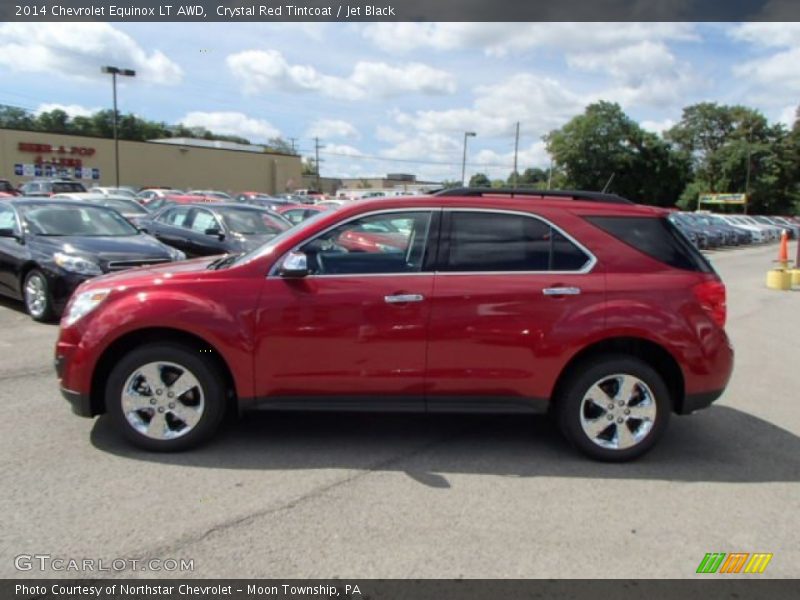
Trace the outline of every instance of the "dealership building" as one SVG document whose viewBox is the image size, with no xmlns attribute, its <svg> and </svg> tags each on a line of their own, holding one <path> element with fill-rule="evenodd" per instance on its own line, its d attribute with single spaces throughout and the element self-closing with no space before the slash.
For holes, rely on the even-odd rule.
<svg viewBox="0 0 800 600">
<path fill-rule="evenodd" d="M 257 191 L 272 194 L 281 193 L 303 187 L 301 157 L 277 153 L 263 147 L 187 138 L 172 138 L 145 142 L 119 141 L 119 184 L 138 187 L 161 186 L 183 189 L 213 189 L 227 191 Z M 82 181 L 87 187 L 116 185 L 114 139 L 4 129 L 0 129 L 0 177 L 18 185 L 35 178 L 65 176 Z"/>
</svg>

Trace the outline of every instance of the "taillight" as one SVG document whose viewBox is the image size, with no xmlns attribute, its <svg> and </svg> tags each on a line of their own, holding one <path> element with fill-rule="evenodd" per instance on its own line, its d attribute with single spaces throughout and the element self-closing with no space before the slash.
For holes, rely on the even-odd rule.
<svg viewBox="0 0 800 600">
<path fill-rule="evenodd" d="M 714 322 L 721 327 L 725 326 L 727 312 L 726 301 L 726 290 L 725 285 L 720 281 L 714 280 L 698 284 L 693 289 L 693 293 L 700 304 L 709 314 Z"/>
</svg>

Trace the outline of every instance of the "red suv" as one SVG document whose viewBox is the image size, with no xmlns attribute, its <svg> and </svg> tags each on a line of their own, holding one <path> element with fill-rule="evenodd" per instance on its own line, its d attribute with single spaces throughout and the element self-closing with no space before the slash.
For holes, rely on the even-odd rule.
<svg viewBox="0 0 800 600">
<path fill-rule="evenodd" d="M 249 253 L 194 260 L 99 277 L 84 283 L 74 294 L 63 316 L 55 360 L 62 391 L 77 414 L 88 417 L 108 412 L 123 436 L 149 450 L 180 450 L 211 438 L 227 410 L 261 409 L 529 413 L 552 411 L 563 433 L 579 449 L 595 459 L 617 461 L 635 458 L 650 449 L 664 431 L 671 413 L 686 414 L 710 405 L 724 391 L 732 371 L 733 351 L 724 330 L 726 289 L 708 262 L 668 220 L 668 211 L 634 204 L 616 196 L 582 192 L 512 192 L 464 189 L 427 197 L 366 200 L 317 215 Z M 364 230 L 393 232 L 391 243 L 339 243 Z"/>
</svg>

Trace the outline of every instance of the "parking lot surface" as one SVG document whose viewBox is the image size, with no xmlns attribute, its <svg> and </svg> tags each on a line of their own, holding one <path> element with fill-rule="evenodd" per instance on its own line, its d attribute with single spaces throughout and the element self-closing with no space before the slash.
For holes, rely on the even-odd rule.
<svg viewBox="0 0 800 600">
<path fill-rule="evenodd" d="M 15 570 L 14 556 L 41 553 L 66 559 L 167 558 L 194 559 L 193 573 L 121 572 L 122 576 L 265 577 L 449 577 L 691 578 L 706 552 L 767 552 L 775 554 L 762 577 L 791 577 L 799 575 L 800 471 L 800 292 L 767 291 L 763 281 L 777 250 L 774 246 L 710 253 L 728 288 L 728 331 L 736 349 L 736 367 L 728 392 L 711 408 L 690 417 L 674 417 L 664 438 L 650 454 L 631 464 L 598 464 L 579 456 L 559 436 L 546 417 L 409 416 L 254 413 L 227 425 L 209 446 L 187 453 L 161 456 L 132 449 L 116 435 L 106 417 L 90 420 L 74 417 L 58 392 L 51 358 L 58 327 L 33 323 L 15 302 L 0 301 L 0 403 L 5 413 L 0 425 L 0 511 L 4 521 L 0 538 L 0 577 L 78 576 L 74 573 Z"/>
</svg>

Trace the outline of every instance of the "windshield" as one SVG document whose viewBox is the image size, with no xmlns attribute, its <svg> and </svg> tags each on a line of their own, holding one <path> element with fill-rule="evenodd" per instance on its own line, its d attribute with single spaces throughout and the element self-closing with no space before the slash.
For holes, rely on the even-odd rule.
<svg viewBox="0 0 800 600">
<path fill-rule="evenodd" d="M 290 228 L 291 224 L 286 222 L 283 218 L 264 211 L 231 208 L 218 211 L 223 220 L 226 227 L 231 231 L 245 235 L 251 235 L 278 234 Z"/>
<path fill-rule="evenodd" d="M 124 214 L 148 214 L 147 210 L 135 201 L 122 199 L 107 199 L 102 201 L 102 205 Z"/>
<path fill-rule="evenodd" d="M 137 235 L 138 231 L 133 227 L 119 214 L 113 210 L 101 207 L 76 206 L 54 205 L 31 205 L 21 207 L 22 215 L 34 235 L 55 236 L 128 236 Z"/>
</svg>

